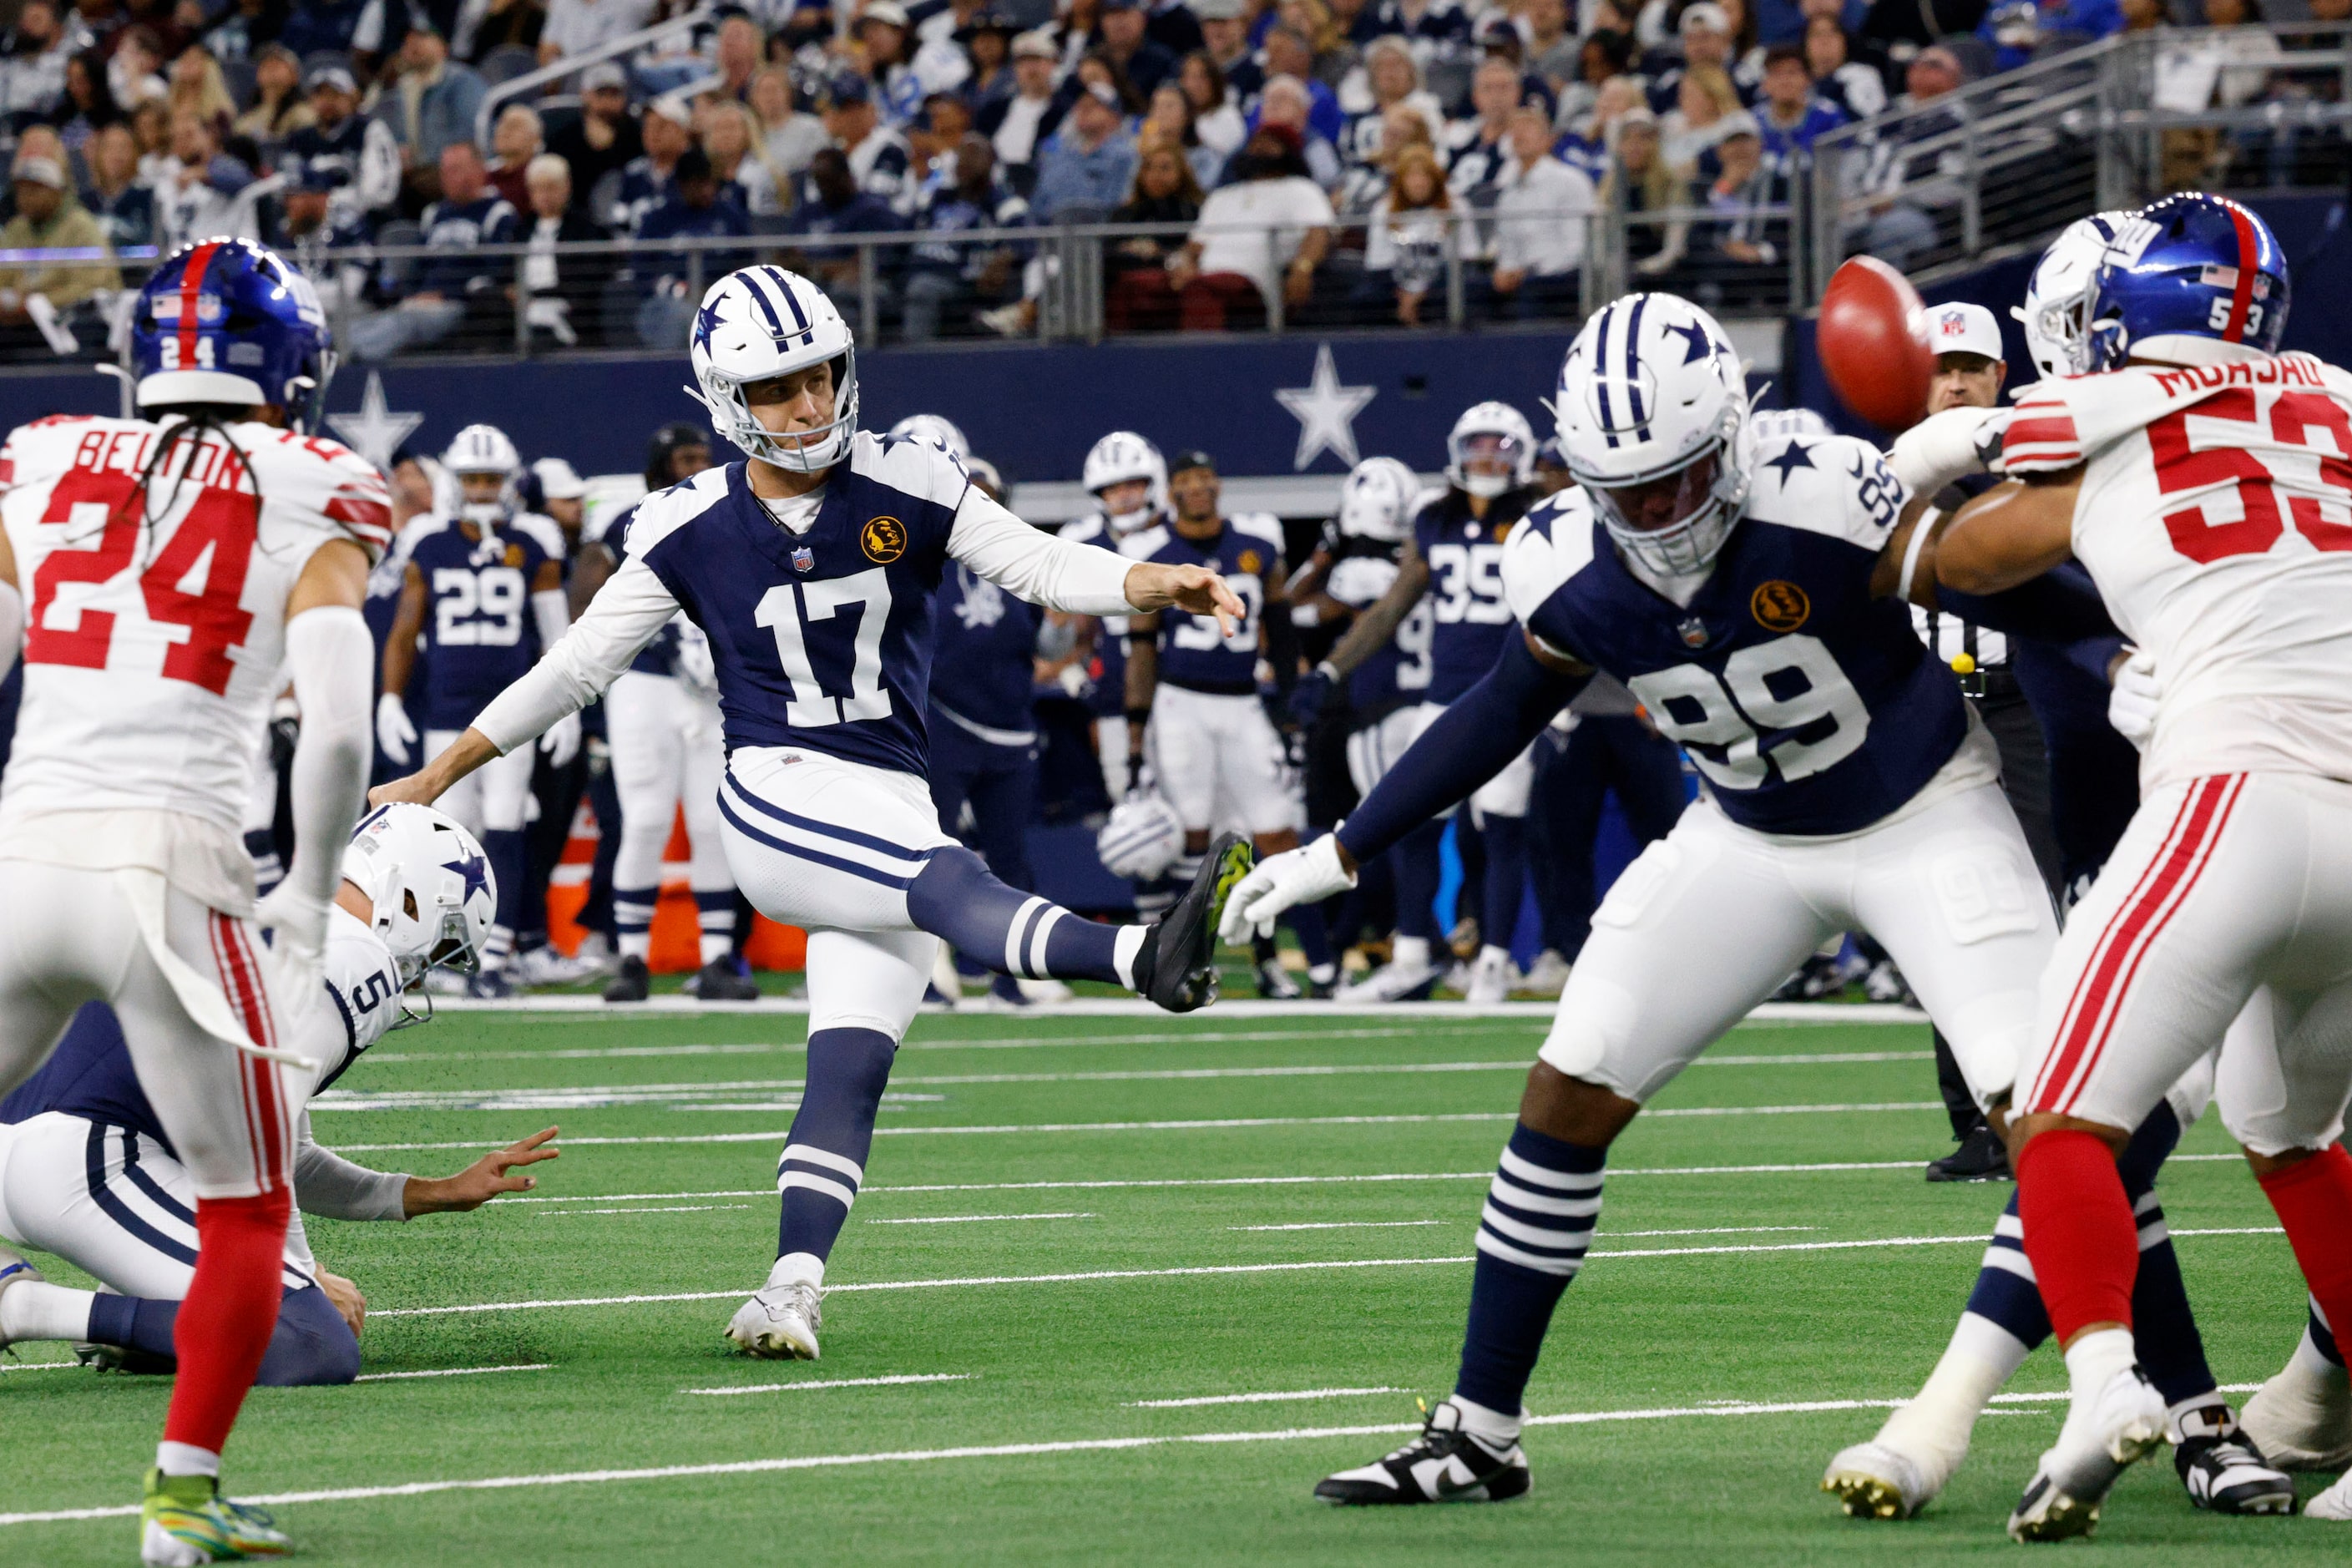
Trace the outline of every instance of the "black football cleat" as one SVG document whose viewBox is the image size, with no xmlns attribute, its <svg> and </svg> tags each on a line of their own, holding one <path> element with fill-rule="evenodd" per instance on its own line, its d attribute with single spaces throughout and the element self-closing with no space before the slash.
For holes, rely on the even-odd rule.
<svg viewBox="0 0 2352 1568">
<path fill-rule="evenodd" d="M 1459 1409 L 1448 1399 L 1428 1413 L 1421 1436 L 1370 1465 L 1333 1474 L 1317 1483 L 1316 1497 L 1336 1506 L 1397 1505 L 1462 1501 L 1503 1501 L 1527 1494 L 1531 1485 L 1530 1470 L 1517 1441 L 1499 1451 L 1458 1426 Z"/>
<path fill-rule="evenodd" d="M 1192 879 L 1163 917 L 1148 929 L 1134 964 L 1137 991 L 1161 1007 L 1176 1014 L 1199 1009 L 1216 999 L 1218 981 L 1215 964 L 1216 933 L 1228 896 L 1255 864 L 1255 853 L 1247 840 L 1228 833 L 1212 843 Z"/>
<path fill-rule="evenodd" d="M 642 957 L 628 955 L 621 958 L 615 973 L 604 989 L 601 999 L 609 1004 L 642 1002 L 648 999 L 650 992 L 649 972 L 646 961 Z"/>
<path fill-rule="evenodd" d="M 2292 1479 L 2271 1464 L 2241 1428 L 2227 1405 L 2218 1401 L 2180 1415 L 2174 1458 L 2177 1470 L 2193 1505 L 2201 1510 L 2228 1514 L 2282 1515 L 2295 1512 L 2295 1492 Z"/>
<path fill-rule="evenodd" d="M 2012 1180 L 2012 1174 L 2005 1145 L 1989 1124 L 1980 1121 L 1951 1153 L 1931 1163 L 1926 1167 L 1926 1179 L 1931 1183 L 1961 1183 Z"/>
</svg>

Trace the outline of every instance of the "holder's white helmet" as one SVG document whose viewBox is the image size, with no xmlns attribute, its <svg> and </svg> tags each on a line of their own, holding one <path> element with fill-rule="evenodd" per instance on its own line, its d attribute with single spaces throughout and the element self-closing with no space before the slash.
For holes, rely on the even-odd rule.
<svg viewBox="0 0 2352 1568">
<path fill-rule="evenodd" d="M 2042 378 L 2079 375 L 2089 370 L 2088 345 L 2095 283 L 2108 245 L 2132 215 L 2121 209 L 2095 214 L 2069 225 L 2044 252 L 2032 271 L 2022 307 L 2012 307 L 2012 315 L 2021 322 L 2031 358 Z"/>
<path fill-rule="evenodd" d="M 938 447 L 963 463 L 969 463 L 971 457 L 969 442 L 959 427 L 945 417 L 930 414 L 918 414 L 905 416 L 888 428 L 887 436 L 892 438 L 905 438 L 924 441 Z"/>
<path fill-rule="evenodd" d="M 1105 489 L 1139 479 L 1150 483 L 1144 504 L 1140 508 L 1115 513 L 1105 508 L 1105 518 L 1114 535 L 1132 533 L 1168 509 L 1168 472 L 1164 458 L 1152 442 L 1130 431 L 1114 431 L 1098 439 L 1087 453 L 1082 470 L 1083 488 L 1099 500 Z"/>
<path fill-rule="evenodd" d="M 1106 869 L 1115 876 L 1146 882 L 1164 875 L 1181 851 L 1185 837 L 1183 826 L 1174 809 L 1157 795 L 1139 795 L 1116 806 L 1097 836 L 1097 855 Z"/>
<path fill-rule="evenodd" d="M 1701 308 L 1669 293 L 1635 293 L 1614 300 L 1586 323 L 1564 360 L 1555 410 L 1561 449 L 1570 474 L 1587 492 L 1613 540 L 1628 556 L 1663 575 L 1694 573 L 1710 564 L 1746 505 L 1750 481 L 1748 397 L 1743 367 L 1718 323 Z"/>
<path fill-rule="evenodd" d="M 373 908 L 373 928 L 386 943 L 404 987 L 433 968 L 447 967 L 467 974 L 475 972 L 495 911 L 497 882 L 479 841 L 456 820 L 430 807 L 404 803 L 380 807 L 362 819 L 342 858 L 341 874 L 367 895 Z"/>
<path fill-rule="evenodd" d="M 762 265 L 740 269 L 713 284 L 704 296 L 690 334 L 690 361 L 703 402 L 719 433 L 748 455 L 783 468 L 819 472 L 841 460 L 856 428 L 857 392 L 853 336 L 836 308 L 815 283 L 776 266 Z M 833 366 L 835 416 L 831 424 L 782 437 L 762 426 L 751 412 L 743 387 L 828 363 Z"/>
<path fill-rule="evenodd" d="M 1490 498 L 1530 483 L 1537 442 L 1528 420 L 1514 407 L 1497 400 L 1475 405 L 1458 418 L 1447 439 L 1448 461 L 1444 475 L 1451 484 L 1473 495 Z M 1467 463 L 1479 457 L 1506 458 L 1511 466 L 1508 475 L 1469 473 Z"/>
<path fill-rule="evenodd" d="M 1407 465 L 1393 458 L 1375 457 L 1358 463 L 1343 482 L 1336 521 L 1341 537 L 1361 537 L 1390 544 L 1401 542 L 1411 530 L 1414 506 L 1421 490 L 1419 479 Z"/>
<path fill-rule="evenodd" d="M 517 508 L 516 479 L 522 466 L 519 453 L 510 439 L 495 426 L 478 423 L 461 428 L 442 456 L 442 466 L 458 480 L 457 514 L 466 521 L 491 527 L 509 519 Z M 498 500 L 482 502 L 466 500 L 463 491 L 464 478 L 478 474 L 496 475 L 502 482 Z"/>
</svg>

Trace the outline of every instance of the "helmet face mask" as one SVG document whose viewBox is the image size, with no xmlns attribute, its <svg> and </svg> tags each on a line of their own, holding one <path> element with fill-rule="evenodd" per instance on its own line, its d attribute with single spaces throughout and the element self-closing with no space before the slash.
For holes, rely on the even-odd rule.
<svg viewBox="0 0 2352 1568">
<path fill-rule="evenodd" d="M 522 463 L 510 439 L 496 426 L 477 423 L 460 430 L 442 457 L 443 467 L 453 476 L 457 488 L 457 514 L 460 520 L 484 529 L 494 528 L 511 518 L 520 506 L 518 478 Z M 486 479 L 495 481 L 491 486 L 478 482 Z"/>
<path fill-rule="evenodd" d="M 1613 540 L 1654 570 L 1673 576 L 1705 569 L 1719 552 L 1735 513 L 1727 500 L 1724 447 L 1707 446 L 1679 468 L 1657 476 L 1617 485 L 1583 485 Z"/>
<path fill-rule="evenodd" d="M 755 460 L 791 471 L 822 473 L 843 459 L 857 426 L 858 397 L 853 334 L 829 299 L 810 281 L 778 267 L 762 265 L 740 269 L 711 285 L 698 311 L 690 340 L 690 359 L 700 391 L 688 390 L 705 405 L 719 433 Z M 830 414 L 803 429 L 774 430 L 758 416 L 748 392 L 811 371 L 828 366 Z M 795 396 L 814 395 L 805 374 L 794 390 Z"/>
<path fill-rule="evenodd" d="M 1139 531 L 1169 508 L 1168 472 L 1164 457 L 1151 441 L 1130 431 L 1114 431 L 1098 439 L 1088 452 L 1082 468 L 1082 486 L 1101 503 L 1106 521 L 1114 536 L 1122 536 Z M 1124 488 L 1139 480 L 1145 488 L 1140 492 Z M 1113 497 L 1127 504 L 1114 506 Z"/>
<path fill-rule="evenodd" d="M 1446 478 L 1449 483 L 1473 496 L 1488 500 L 1531 482 L 1537 442 L 1530 426 L 1519 412 L 1507 404 L 1492 401 L 1474 405 L 1458 419 L 1448 437 Z"/>
</svg>

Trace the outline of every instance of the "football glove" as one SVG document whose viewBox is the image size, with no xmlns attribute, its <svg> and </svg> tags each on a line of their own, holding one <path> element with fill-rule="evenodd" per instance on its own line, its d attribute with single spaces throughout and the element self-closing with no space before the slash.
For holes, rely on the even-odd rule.
<svg viewBox="0 0 2352 1568">
<path fill-rule="evenodd" d="M 541 736 L 539 743 L 552 766 L 560 768 L 568 764 L 579 751 L 582 734 L 579 714 L 575 712 L 567 714 L 551 724 Z"/>
<path fill-rule="evenodd" d="M 412 762 L 412 750 L 418 739 L 418 733 L 406 714 L 401 694 L 386 691 L 377 700 L 376 729 L 379 749 L 395 764 L 407 767 Z"/>
<path fill-rule="evenodd" d="M 1303 731 L 1311 731 L 1318 721 L 1334 684 L 1334 676 L 1331 667 L 1326 661 L 1296 680 L 1289 696 L 1288 710 L 1290 718 Z"/>
<path fill-rule="evenodd" d="M 1356 885 L 1357 878 L 1340 866 L 1336 836 L 1327 834 L 1307 846 L 1261 859 L 1229 895 L 1218 934 L 1228 945 L 1244 945 L 1256 936 L 1270 935 L 1281 913 L 1300 904 L 1318 902 Z"/>
<path fill-rule="evenodd" d="M 2159 690 L 2154 659 L 2144 650 L 2135 648 L 2115 672 L 2107 713 L 2112 727 L 2137 749 L 2145 751 L 2154 735 Z"/>
</svg>

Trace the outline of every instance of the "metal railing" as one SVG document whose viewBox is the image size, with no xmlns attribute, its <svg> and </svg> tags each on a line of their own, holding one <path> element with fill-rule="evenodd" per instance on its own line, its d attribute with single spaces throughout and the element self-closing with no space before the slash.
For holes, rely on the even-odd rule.
<svg viewBox="0 0 2352 1568">
<path fill-rule="evenodd" d="M 656 24 L 578 54 L 562 57 L 551 63 L 492 87 L 486 95 L 477 115 L 476 138 L 478 146 L 488 149 L 498 111 L 507 103 L 576 75 L 594 64 L 629 56 L 679 33 L 689 33 L 714 21 L 716 5 L 705 5 L 688 14 Z"/>
</svg>

